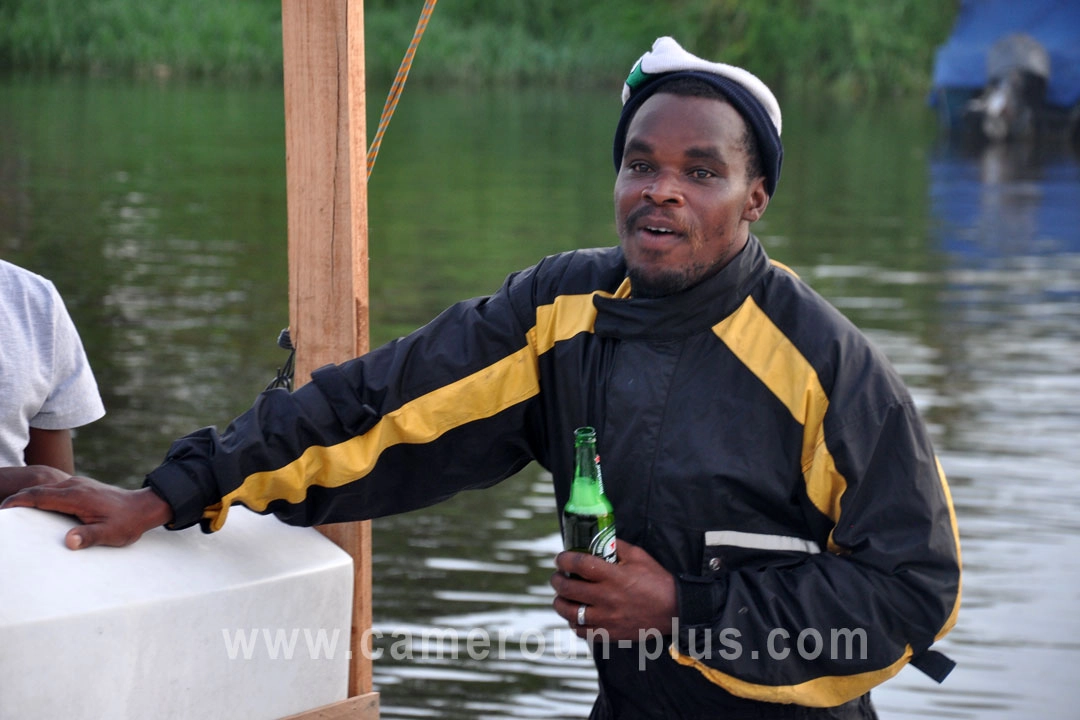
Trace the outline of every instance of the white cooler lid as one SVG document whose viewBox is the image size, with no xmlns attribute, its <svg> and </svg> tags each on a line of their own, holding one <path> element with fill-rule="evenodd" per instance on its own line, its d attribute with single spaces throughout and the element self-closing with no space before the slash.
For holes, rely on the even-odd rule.
<svg viewBox="0 0 1080 720">
<path fill-rule="evenodd" d="M 24 507 L 0 511 L 0 718 L 188 718 L 195 717 L 278 718 L 346 698 L 352 598 L 352 562 L 350 556 L 314 529 L 290 527 L 276 520 L 234 506 L 222 531 L 208 536 L 196 528 L 173 532 L 158 527 L 129 548 L 93 548 L 72 552 L 62 544 L 75 519 Z"/>
</svg>

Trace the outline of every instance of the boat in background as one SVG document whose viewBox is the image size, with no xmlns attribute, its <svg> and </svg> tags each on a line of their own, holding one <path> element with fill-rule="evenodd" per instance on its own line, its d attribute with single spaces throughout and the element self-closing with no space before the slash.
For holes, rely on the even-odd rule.
<svg viewBox="0 0 1080 720">
<path fill-rule="evenodd" d="M 952 33 L 936 52 L 929 103 L 937 109 L 942 126 L 950 132 L 983 142 L 1003 142 L 1046 137 L 1080 139 L 1080 0 L 962 0 Z"/>
</svg>

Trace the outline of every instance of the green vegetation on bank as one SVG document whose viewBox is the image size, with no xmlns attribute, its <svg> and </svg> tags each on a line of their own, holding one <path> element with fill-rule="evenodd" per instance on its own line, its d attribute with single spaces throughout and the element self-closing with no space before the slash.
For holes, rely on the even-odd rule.
<svg viewBox="0 0 1080 720">
<path fill-rule="evenodd" d="M 922 92 L 928 84 L 934 48 L 948 35 L 958 1 L 892 0 L 871 3 L 866 0 L 618 0 L 444 0 L 436 8 L 410 78 L 425 82 L 493 83 L 550 81 L 565 84 L 587 84 L 619 78 L 657 35 L 670 34 L 693 52 L 749 67 L 780 88 L 823 90 L 850 97 Z M 275 78 L 281 75 L 281 0 L 4 0 L 0 5 L 0 70 L 227 78 Z M 380 79 L 392 77 L 412 34 L 423 0 L 368 0 L 365 4 L 366 52 L 369 74 Z"/>
</svg>

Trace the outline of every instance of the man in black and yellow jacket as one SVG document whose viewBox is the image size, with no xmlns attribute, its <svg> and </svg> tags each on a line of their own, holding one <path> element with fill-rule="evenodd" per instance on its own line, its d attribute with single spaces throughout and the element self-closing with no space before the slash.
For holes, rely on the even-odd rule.
<svg viewBox="0 0 1080 720">
<path fill-rule="evenodd" d="M 554 609 L 593 644 L 601 687 L 593 718 L 874 718 L 868 692 L 911 662 L 940 679 L 949 663 L 929 648 L 955 624 L 960 599 L 960 550 L 948 487 L 911 398 L 888 363 L 847 320 L 786 268 L 770 260 L 750 230 L 774 194 L 782 160 L 780 107 L 766 85 L 745 70 L 695 57 L 663 37 L 636 64 L 627 81 L 615 142 L 617 247 L 564 253 L 511 276 L 495 294 L 455 305 L 415 332 L 352 361 L 322 368 L 299 391 L 270 390 L 221 434 L 209 427 L 177 441 L 141 491 L 123 491 L 80 478 L 26 489 L 7 500 L 95 518 L 67 536 L 71 547 L 128 543 L 152 526 L 220 528 L 235 502 L 302 526 L 369 518 L 425 507 L 467 489 L 491 486 L 535 460 L 552 472 L 558 506 L 566 502 L 571 478 L 573 429 L 596 425 L 607 490 L 618 522 L 618 564 L 575 552 L 557 556 Z"/>
</svg>

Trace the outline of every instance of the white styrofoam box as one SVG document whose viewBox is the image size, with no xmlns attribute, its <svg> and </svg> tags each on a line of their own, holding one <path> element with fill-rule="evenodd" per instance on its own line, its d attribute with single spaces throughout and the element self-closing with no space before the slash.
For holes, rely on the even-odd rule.
<svg viewBox="0 0 1080 720">
<path fill-rule="evenodd" d="M 63 546 L 63 537 L 75 519 L 34 509 L 16 508 L 0 511 L 0 720 L 223 718 L 278 718 L 345 699 L 347 692 L 352 596 L 352 559 L 315 529 L 290 527 L 275 519 L 234 506 L 222 531 L 209 536 L 194 528 L 174 533 L 158 527 L 129 548 L 90 548 L 73 552 Z"/>
</svg>

